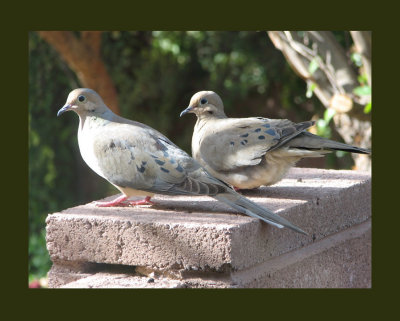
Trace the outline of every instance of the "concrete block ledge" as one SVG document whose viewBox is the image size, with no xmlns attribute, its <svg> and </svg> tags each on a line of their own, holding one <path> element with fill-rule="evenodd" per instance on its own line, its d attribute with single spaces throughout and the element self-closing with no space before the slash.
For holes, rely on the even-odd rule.
<svg viewBox="0 0 400 321">
<path fill-rule="evenodd" d="M 49 273 L 49 286 L 75 288 L 176 288 L 200 287 L 205 288 L 286 287 L 354 287 L 363 288 L 371 286 L 371 177 L 369 173 L 353 171 L 293 168 L 281 182 L 272 186 L 243 192 L 245 196 L 283 216 L 311 235 L 305 236 L 287 229 L 279 229 L 253 218 L 244 215 L 209 197 L 167 196 L 157 195 L 153 198 L 155 206 L 99 208 L 90 203 L 47 215 L 47 246 L 53 265 Z"/>
</svg>

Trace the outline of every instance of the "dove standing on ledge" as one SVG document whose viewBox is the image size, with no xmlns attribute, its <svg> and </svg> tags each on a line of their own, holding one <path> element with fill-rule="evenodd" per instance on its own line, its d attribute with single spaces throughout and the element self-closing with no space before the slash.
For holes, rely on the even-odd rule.
<svg viewBox="0 0 400 321">
<path fill-rule="evenodd" d="M 79 116 L 78 142 L 81 154 L 84 160 L 92 170 L 115 186 L 123 195 L 110 202 L 97 203 L 96 206 L 115 206 L 133 196 L 145 196 L 145 200 L 129 203 L 136 205 L 150 203 L 150 198 L 155 194 L 178 195 L 207 195 L 225 203 L 240 212 L 259 219 L 280 228 L 287 227 L 299 233 L 307 234 L 302 230 L 283 218 L 249 200 L 236 192 L 226 184 L 210 175 L 200 164 L 159 132 L 150 127 L 135 121 L 125 119 L 115 114 L 106 106 L 101 98 L 95 91 L 86 88 L 74 89 L 69 95 L 66 104 L 58 111 L 57 116 L 67 111 L 74 110 Z"/>
<path fill-rule="evenodd" d="M 192 156 L 210 173 L 221 180 L 232 185 L 236 189 L 249 189 L 256 188 L 262 185 L 271 185 L 279 181 L 296 162 L 305 157 L 319 157 L 334 150 L 339 150 L 357 153 L 370 154 L 369 150 L 348 145 L 319 137 L 304 130 L 315 124 L 313 121 L 307 121 L 296 124 L 286 119 L 271 119 L 259 117 L 243 118 L 229 118 L 225 115 L 223 103 L 220 97 L 214 91 L 201 91 L 192 96 L 189 106 L 181 112 L 180 116 L 189 113 L 194 113 L 197 117 L 192 138 Z"/>
</svg>

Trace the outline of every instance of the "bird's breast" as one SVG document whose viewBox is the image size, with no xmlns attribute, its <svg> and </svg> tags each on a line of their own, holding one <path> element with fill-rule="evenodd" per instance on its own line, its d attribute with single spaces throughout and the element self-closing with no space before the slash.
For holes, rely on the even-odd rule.
<svg viewBox="0 0 400 321">
<path fill-rule="evenodd" d="M 83 159 L 90 168 L 95 172 L 102 177 L 104 176 L 100 167 L 99 162 L 94 150 L 94 139 L 97 131 L 87 131 L 84 127 L 80 128 L 78 134 L 78 143 L 81 155 Z"/>
</svg>

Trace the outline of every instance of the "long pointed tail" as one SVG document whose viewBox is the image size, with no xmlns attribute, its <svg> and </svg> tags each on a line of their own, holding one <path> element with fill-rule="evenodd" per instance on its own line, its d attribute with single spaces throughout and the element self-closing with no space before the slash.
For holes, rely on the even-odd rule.
<svg viewBox="0 0 400 321">
<path fill-rule="evenodd" d="M 308 234 L 298 227 L 294 225 L 287 220 L 275 214 L 269 210 L 260 206 L 239 194 L 238 193 L 229 191 L 229 193 L 218 194 L 213 197 L 229 205 L 240 212 L 245 214 L 262 220 L 279 228 L 287 227 L 295 231 L 303 234 L 308 235 Z"/>
<path fill-rule="evenodd" d="M 294 148 L 313 150 L 340 150 L 355 153 L 366 154 L 370 154 L 371 150 L 358 147 L 338 142 L 323 138 L 308 132 L 302 132 L 302 133 L 287 143 L 288 146 Z"/>
</svg>

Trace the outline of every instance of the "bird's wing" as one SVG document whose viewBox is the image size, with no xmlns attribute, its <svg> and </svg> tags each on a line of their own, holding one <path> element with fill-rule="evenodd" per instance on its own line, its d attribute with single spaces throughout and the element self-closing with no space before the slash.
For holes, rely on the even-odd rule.
<svg viewBox="0 0 400 321">
<path fill-rule="evenodd" d="M 214 195 L 226 190 L 226 184 L 211 176 L 192 158 L 186 153 L 175 145 L 167 138 L 152 128 L 145 126 L 135 126 L 131 124 L 114 124 L 102 129 L 101 134 L 94 139 L 94 149 L 100 170 L 105 178 L 114 185 L 124 187 L 156 193 L 174 195 Z"/>
<path fill-rule="evenodd" d="M 238 119 L 232 118 L 222 119 L 212 124 L 207 130 L 203 131 L 203 136 L 198 138 L 200 141 L 200 154 L 203 160 L 215 171 L 227 171 L 234 170 L 239 167 L 256 165 L 260 163 L 264 154 L 283 145 L 289 140 L 296 136 L 305 129 L 313 125 L 313 122 L 305 122 L 297 124 L 285 119 L 279 120 L 263 118 L 248 118 Z"/>
</svg>

